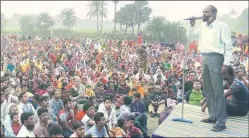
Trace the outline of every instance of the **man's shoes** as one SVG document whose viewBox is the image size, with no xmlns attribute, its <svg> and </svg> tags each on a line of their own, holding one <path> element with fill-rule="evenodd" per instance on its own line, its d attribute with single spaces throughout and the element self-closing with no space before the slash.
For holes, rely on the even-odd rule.
<svg viewBox="0 0 249 138">
<path fill-rule="evenodd" d="M 216 120 L 209 118 L 201 120 L 201 122 L 214 124 L 215 122 L 216 124 Z"/>
<path fill-rule="evenodd" d="M 214 127 L 210 130 L 214 132 L 219 132 L 226 129 L 226 126 L 220 127 L 216 126 L 212 126 Z"/>
</svg>

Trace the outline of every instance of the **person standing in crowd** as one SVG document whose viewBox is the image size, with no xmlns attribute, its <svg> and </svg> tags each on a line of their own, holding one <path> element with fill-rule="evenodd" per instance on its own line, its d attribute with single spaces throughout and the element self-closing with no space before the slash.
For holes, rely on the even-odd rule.
<svg viewBox="0 0 249 138">
<path fill-rule="evenodd" d="M 195 20 L 190 20 L 191 27 L 189 33 L 189 39 L 195 37 L 199 38 L 199 49 L 202 55 L 203 81 L 204 82 L 203 89 L 207 97 L 207 101 L 208 109 L 210 117 L 206 119 L 201 120 L 202 122 L 211 123 L 216 123 L 211 130 L 215 132 L 218 132 L 226 129 L 227 114 L 226 111 L 226 103 L 225 98 L 223 92 L 222 65 L 229 65 L 232 60 L 232 49 L 233 49 L 230 31 L 228 25 L 223 22 L 216 19 L 217 13 L 217 8 L 211 5 L 206 7 L 203 11 L 203 21 L 206 22 L 202 24 L 200 30 L 198 31 L 194 29 L 195 24 Z"/>
</svg>

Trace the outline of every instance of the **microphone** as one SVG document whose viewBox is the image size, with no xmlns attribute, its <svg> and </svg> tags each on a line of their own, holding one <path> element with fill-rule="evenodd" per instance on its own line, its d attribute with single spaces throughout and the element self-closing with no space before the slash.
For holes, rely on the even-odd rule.
<svg viewBox="0 0 249 138">
<path fill-rule="evenodd" d="M 202 19 L 202 17 L 192 17 L 184 19 L 185 20 L 191 20 Z"/>
</svg>

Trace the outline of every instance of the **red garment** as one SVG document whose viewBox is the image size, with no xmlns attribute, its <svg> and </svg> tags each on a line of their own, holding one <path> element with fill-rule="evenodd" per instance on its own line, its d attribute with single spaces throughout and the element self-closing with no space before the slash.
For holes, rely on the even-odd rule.
<svg viewBox="0 0 249 138">
<path fill-rule="evenodd" d="M 50 53 L 49 56 L 53 64 L 55 64 L 57 60 L 57 58 L 54 54 Z"/>
<path fill-rule="evenodd" d="M 17 135 L 20 129 L 20 125 L 17 123 L 13 124 L 12 125 L 12 129 L 15 135 Z"/>
<path fill-rule="evenodd" d="M 192 51 L 197 52 L 197 46 L 195 42 L 191 42 L 189 48 L 189 52 L 193 53 L 191 52 L 194 52 Z"/>
<path fill-rule="evenodd" d="M 133 125 L 130 129 L 129 127 L 129 131 L 127 132 L 129 132 L 129 136 L 130 136 L 135 133 L 142 134 L 141 130 Z"/>
</svg>

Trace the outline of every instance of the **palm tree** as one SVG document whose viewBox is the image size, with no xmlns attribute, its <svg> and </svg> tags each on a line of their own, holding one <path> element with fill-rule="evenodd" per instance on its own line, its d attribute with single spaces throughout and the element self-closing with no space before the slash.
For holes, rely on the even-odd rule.
<svg viewBox="0 0 249 138">
<path fill-rule="evenodd" d="M 40 13 L 37 17 L 37 24 L 38 28 L 46 30 L 50 27 L 52 27 L 55 23 L 53 19 L 50 15 L 50 14 L 46 12 L 44 12 Z"/>
<path fill-rule="evenodd" d="M 120 0 L 113 0 L 114 6 L 114 32 L 116 32 L 116 25 L 117 21 L 116 16 L 117 13 L 116 8 L 119 1 Z"/>
<path fill-rule="evenodd" d="M 76 15 L 75 17 L 75 13 L 74 9 L 70 8 L 66 8 L 68 9 L 63 9 L 61 12 L 60 17 L 62 21 L 63 19 L 63 26 L 69 29 L 70 28 L 71 28 L 76 25 L 77 19 Z"/>
<path fill-rule="evenodd" d="M 89 18 L 91 19 L 96 17 L 97 19 L 97 31 L 99 34 L 99 16 L 106 18 L 107 16 L 107 10 L 104 6 L 106 5 L 104 1 L 103 4 L 103 9 L 101 9 L 101 1 L 96 1 L 97 0 L 93 1 L 90 1 L 88 5 L 89 10 L 87 16 L 91 17 Z"/>
<path fill-rule="evenodd" d="M 166 22 L 165 18 L 161 16 L 156 17 L 155 15 L 152 19 L 152 20 L 149 21 L 147 26 L 146 27 L 147 32 L 151 35 L 154 39 L 159 40 L 161 39 L 161 35 L 165 26 L 165 22 Z"/>
</svg>

